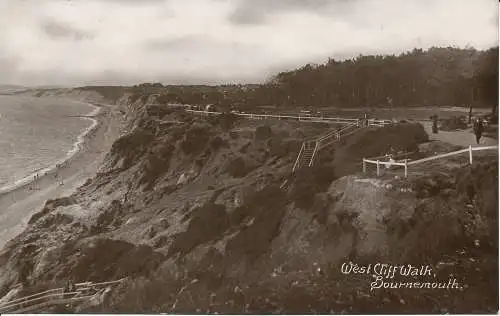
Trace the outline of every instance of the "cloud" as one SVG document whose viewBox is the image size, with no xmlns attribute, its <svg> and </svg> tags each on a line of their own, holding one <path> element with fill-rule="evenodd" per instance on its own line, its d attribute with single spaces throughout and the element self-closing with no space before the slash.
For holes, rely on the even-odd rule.
<svg viewBox="0 0 500 316">
<path fill-rule="evenodd" d="M 267 22 L 268 15 L 293 11 L 306 11 L 320 13 L 334 1 L 328 0 L 276 0 L 272 1 L 264 0 L 236 0 L 234 9 L 231 13 L 228 18 L 231 23 L 238 24 L 259 24 Z M 343 0 L 338 3 L 342 3 L 346 0 Z"/>
<path fill-rule="evenodd" d="M 147 81 L 206 83 L 237 81 L 245 82 L 262 80 L 274 72 L 297 67 L 309 62 L 320 63 L 331 57 L 338 59 L 348 58 L 361 54 L 398 53 L 418 47 L 424 49 L 433 46 L 473 46 L 481 50 L 498 44 L 498 25 L 491 22 L 498 21 L 498 5 L 492 0 L 276 0 L 50 0 L 0 0 L 0 83 L 49 85 L 62 84 L 118 83 L 131 84 Z"/>
<path fill-rule="evenodd" d="M 62 23 L 52 19 L 46 19 L 41 22 L 41 28 L 46 35 L 55 40 L 66 39 L 70 39 L 79 41 L 85 39 L 89 39 L 93 37 L 91 33 L 78 30 L 64 23 Z"/>
</svg>

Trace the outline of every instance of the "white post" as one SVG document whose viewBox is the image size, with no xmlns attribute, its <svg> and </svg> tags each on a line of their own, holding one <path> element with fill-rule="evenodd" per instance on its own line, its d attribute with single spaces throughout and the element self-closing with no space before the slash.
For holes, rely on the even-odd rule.
<svg viewBox="0 0 500 316">
<path fill-rule="evenodd" d="M 366 165 L 365 158 L 363 158 L 363 173 L 366 173 Z"/>
<path fill-rule="evenodd" d="M 381 175 L 380 174 L 380 169 L 379 160 L 377 160 L 377 176 Z"/>
<path fill-rule="evenodd" d="M 472 145 L 469 145 L 469 159 L 471 166 L 473 162 L 472 151 Z"/>
<path fill-rule="evenodd" d="M 408 174 L 408 170 L 407 159 L 404 160 L 405 174 L 405 178 L 407 178 Z"/>
</svg>

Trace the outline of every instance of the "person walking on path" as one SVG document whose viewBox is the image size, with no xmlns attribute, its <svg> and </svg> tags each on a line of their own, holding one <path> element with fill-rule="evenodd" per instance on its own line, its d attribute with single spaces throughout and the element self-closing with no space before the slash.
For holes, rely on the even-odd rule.
<svg viewBox="0 0 500 316">
<path fill-rule="evenodd" d="M 478 145 L 480 143 L 480 139 L 482 135 L 483 131 L 483 124 L 481 119 L 479 117 L 474 123 L 473 130 L 476 137 L 476 141 Z"/>
<path fill-rule="evenodd" d="M 469 113 L 468 119 L 468 123 L 471 124 L 472 116 L 472 104 L 470 104 Z"/>
<path fill-rule="evenodd" d="M 438 119 L 437 115 L 433 115 L 432 117 L 431 115 L 432 123 L 432 132 L 435 134 L 439 133 L 438 132 Z"/>
</svg>

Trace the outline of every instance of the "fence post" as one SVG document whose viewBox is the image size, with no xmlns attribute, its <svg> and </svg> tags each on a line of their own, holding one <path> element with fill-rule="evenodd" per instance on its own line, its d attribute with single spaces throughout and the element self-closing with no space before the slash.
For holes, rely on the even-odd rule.
<svg viewBox="0 0 500 316">
<path fill-rule="evenodd" d="M 469 145 L 469 159 L 471 166 L 473 162 L 472 151 L 472 145 Z"/>
<path fill-rule="evenodd" d="M 408 174 L 408 170 L 407 159 L 404 160 L 405 174 L 405 178 L 407 178 Z"/>
<path fill-rule="evenodd" d="M 381 175 L 380 174 L 380 169 L 379 160 L 377 160 L 377 176 Z"/>
<path fill-rule="evenodd" d="M 363 173 L 366 173 L 366 165 L 365 158 L 363 158 Z"/>
</svg>

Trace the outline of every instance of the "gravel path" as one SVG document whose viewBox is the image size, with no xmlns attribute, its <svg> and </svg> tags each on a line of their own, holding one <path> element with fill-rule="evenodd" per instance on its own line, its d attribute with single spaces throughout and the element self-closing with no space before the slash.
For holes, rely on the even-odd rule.
<svg viewBox="0 0 500 316">
<path fill-rule="evenodd" d="M 421 123 L 424 127 L 429 136 L 430 140 L 437 140 L 451 144 L 455 145 L 460 146 L 468 147 L 470 145 L 474 146 L 489 146 L 498 145 L 498 140 L 488 137 L 481 137 L 479 145 L 476 143 L 475 136 L 471 130 L 457 131 L 441 131 L 437 134 L 432 134 L 432 122 L 427 121 L 423 121 L 419 123 Z"/>
</svg>

